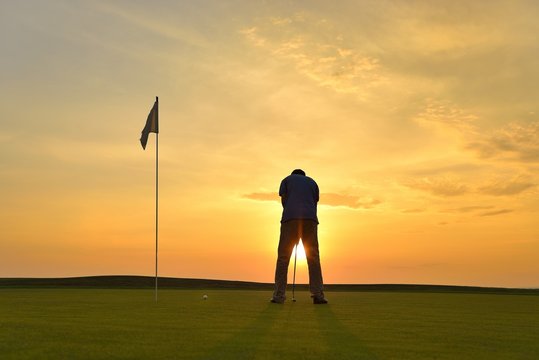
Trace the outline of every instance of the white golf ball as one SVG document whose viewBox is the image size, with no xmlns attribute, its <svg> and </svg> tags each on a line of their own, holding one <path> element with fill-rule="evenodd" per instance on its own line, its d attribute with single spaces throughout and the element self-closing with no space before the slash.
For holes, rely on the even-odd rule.
<svg viewBox="0 0 539 360">
<path fill-rule="evenodd" d="M 207 300 L 208 298 L 209 297 L 205 294 L 204 296 L 203 294 L 203 300 Z"/>
</svg>

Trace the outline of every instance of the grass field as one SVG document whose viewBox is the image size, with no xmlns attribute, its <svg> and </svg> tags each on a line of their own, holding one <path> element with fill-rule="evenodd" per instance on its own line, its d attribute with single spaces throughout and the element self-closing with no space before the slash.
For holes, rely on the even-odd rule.
<svg viewBox="0 0 539 360">
<path fill-rule="evenodd" d="M 326 295 L 331 302 L 329 306 L 313 306 L 306 292 L 296 293 L 297 302 L 280 305 L 267 303 L 272 292 L 241 290 L 161 290 L 156 304 L 151 290 L 101 289 L 0 289 L 0 359 L 76 359 L 80 358 L 203 359 L 513 359 L 537 359 L 539 355 L 539 295 L 503 295 L 459 293 L 355 292 L 331 292 Z M 202 294 L 208 294 L 208 300 L 202 300 Z"/>
</svg>

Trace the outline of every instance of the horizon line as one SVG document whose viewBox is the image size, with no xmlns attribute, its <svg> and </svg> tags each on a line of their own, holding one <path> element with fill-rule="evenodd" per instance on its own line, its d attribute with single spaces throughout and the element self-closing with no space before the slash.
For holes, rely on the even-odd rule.
<svg viewBox="0 0 539 360">
<path fill-rule="evenodd" d="M 473 288 L 496 289 L 532 290 L 539 290 L 539 286 L 515 287 L 500 286 L 478 285 L 441 284 L 427 283 L 325 283 L 324 286 L 408 286 L 427 286 L 450 287 Z M 40 280 L 66 280 L 73 279 L 96 278 L 106 278 L 121 277 L 142 278 L 155 279 L 155 275 L 142 275 L 120 274 L 110 274 L 106 275 L 92 275 L 70 276 L 36 277 L 30 277 L 26 276 L 22 277 L 0 277 L 0 280 L 29 280 L 33 279 Z M 176 280 L 201 281 L 234 282 L 249 284 L 266 285 L 273 285 L 273 282 L 265 282 L 245 280 L 208 278 L 183 277 L 165 276 L 158 276 L 158 279 L 172 279 Z M 298 283 L 295 285 L 309 285 L 309 283 Z"/>
</svg>

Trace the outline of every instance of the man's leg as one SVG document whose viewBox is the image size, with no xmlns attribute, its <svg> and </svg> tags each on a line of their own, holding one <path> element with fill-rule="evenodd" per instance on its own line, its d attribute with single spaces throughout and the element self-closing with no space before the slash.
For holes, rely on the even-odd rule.
<svg viewBox="0 0 539 360">
<path fill-rule="evenodd" d="M 299 237 L 299 222 L 296 220 L 291 220 L 281 224 L 279 245 L 278 248 L 278 255 L 276 264 L 275 279 L 275 290 L 273 295 L 273 299 L 278 302 L 283 302 L 286 298 L 285 294 L 286 290 L 288 267 L 291 255 L 295 245 L 298 241 Z"/>
<path fill-rule="evenodd" d="M 310 292 L 315 299 L 319 299 L 324 298 L 323 289 L 323 281 L 320 261 L 317 231 L 318 224 L 314 221 L 308 220 L 304 220 L 303 223 L 302 240 L 308 262 L 309 274 Z"/>
</svg>

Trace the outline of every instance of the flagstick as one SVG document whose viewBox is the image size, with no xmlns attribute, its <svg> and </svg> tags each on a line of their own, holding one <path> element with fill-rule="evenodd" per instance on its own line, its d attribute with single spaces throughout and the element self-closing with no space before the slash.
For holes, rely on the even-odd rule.
<svg viewBox="0 0 539 360">
<path fill-rule="evenodd" d="M 159 133 L 157 131 L 156 136 L 156 234 L 155 257 L 155 300 L 157 303 L 158 275 L 158 184 L 159 186 L 158 179 L 158 137 Z M 156 116 L 157 122 L 159 118 L 158 113 L 158 97 L 156 97 L 156 102 L 157 106 L 156 108 L 157 112 Z"/>
</svg>

